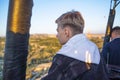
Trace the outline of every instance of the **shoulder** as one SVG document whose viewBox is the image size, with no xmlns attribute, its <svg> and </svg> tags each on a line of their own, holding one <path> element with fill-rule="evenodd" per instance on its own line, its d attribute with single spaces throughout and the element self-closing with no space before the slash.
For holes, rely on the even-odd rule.
<svg viewBox="0 0 120 80">
<path fill-rule="evenodd" d="M 58 54 L 56 54 L 53 59 L 53 63 L 57 63 L 59 65 L 67 64 L 71 66 L 78 65 L 76 66 L 81 66 L 82 64 L 82 66 L 87 64 L 86 63 L 82 61 L 69 57 L 64 55 Z"/>
<path fill-rule="evenodd" d="M 53 62 L 52 60 L 53 65 L 62 66 L 66 66 L 67 65 L 74 60 L 74 59 L 64 55 L 60 54 L 56 54 L 53 58 Z"/>
<path fill-rule="evenodd" d="M 64 55 L 60 54 L 56 54 L 53 58 L 53 61 L 59 60 L 62 61 L 66 61 L 70 60 L 70 61 L 74 60 L 74 59 Z"/>
<path fill-rule="evenodd" d="M 59 54 L 57 54 L 54 58 L 55 63 L 56 62 L 60 62 L 60 64 L 65 64 L 63 63 L 67 64 L 68 62 L 68 66 L 75 67 L 75 66 L 80 68 L 81 65 L 81 69 L 83 66 L 86 66 L 87 69 L 88 65 L 87 67 L 86 64 L 86 62 L 75 59 L 70 57 Z M 97 64 L 91 63 L 92 65 L 96 65 Z"/>
<path fill-rule="evenodd" d="M 114 39 L 109 43 L 116 43 L 116 42 L 120 43 L 120 38 L 116 38 Z"/>
<path fill-rule="evenodd" d="M 107 47 L 108 48 L 112 48 L 116 46 L 120 46 L 120 38 L 115 38 L 117 39 L 114 39 L 110 42 L 105 45 L 105 49 Z"/>
</svg>

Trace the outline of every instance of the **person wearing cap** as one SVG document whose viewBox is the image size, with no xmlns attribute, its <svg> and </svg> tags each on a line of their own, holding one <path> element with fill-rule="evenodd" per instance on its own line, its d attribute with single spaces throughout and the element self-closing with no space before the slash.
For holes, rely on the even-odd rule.
<svg viewBox="0 0 120 80">
<path fill-rule="evenodd" d="M 98 48 L 95 43 L 91 42 L 83 33 L 84 27 L 84 20 L 80 12 L 78 11 L 70 11 L 61 15 L 55 22 L 56 22 L 58 26 L 57 27 L 57 33 L 56 37 L 57 37 L 59 41 L 62 46 L 61 48 L 56 54 L 53 58 L 52 64 L 49 70 L 47 75 L 42 78 L 41 80 L 108 80 L 106 79 L 102 79 L 104 75 L 102 76 L 97 77 L 98 73 L 97 72 L 98 67 L 100 63 L 100 54 Z M 99 74 L 101 74 L 100 72 Z"/>
</svg>

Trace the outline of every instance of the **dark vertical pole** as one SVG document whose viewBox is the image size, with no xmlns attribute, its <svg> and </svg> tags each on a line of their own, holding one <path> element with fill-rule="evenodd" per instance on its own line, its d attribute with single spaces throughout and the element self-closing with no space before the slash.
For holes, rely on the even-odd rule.
<svg viewBox="0 0 120 80">
<path fill-rule="evenodd" d="M 30 23 L 32 12 L 33 0 L 9 0 L 9 5 L 8 18 L 7 25 L 6 38 L 5 51 L 4 58 L 3 75 L 3 80 L 25 80 L 26 72 L 26 64 L 28 52 L 29 36 Z"/>
<path fill-rule="evenodd" d="M 115 15 L 115 10 L 114 9 L 110 9 L 108 21 L 106 31 L 104 40 L 104 44 L 102 45 L 104 45 L 110 41 L 110 37 L 112 28 L 113 26 Z"/>
<path fill-rule="evenodd" d="M 120 2 L 119 0 L 114 0 L 114 4 L 112 9 L 111 6 L 112 8 L 112 0 L 111 0 L 110 9 L 111 7 L 109 14 L 109 16 L 106 30 L 104 41 L 103 46 L 110 41 L 111 30 L 112 30 L 113 25 L 116 12 L 115 9 L 118 5 Z"/>
</svg>

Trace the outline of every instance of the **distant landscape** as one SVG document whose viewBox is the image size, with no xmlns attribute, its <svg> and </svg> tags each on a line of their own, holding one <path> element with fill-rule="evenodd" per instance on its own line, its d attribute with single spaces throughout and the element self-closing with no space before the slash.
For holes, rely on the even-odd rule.
<svg viewBox="0 0 120 80">
<path fill-rule="evenodd" d="M 45 74 L 46 74 L 51 64 L 52 59 L 55 54 L 60 48 L 61 46 L 58 41 L 54 34 L 33 34 L 30 36 L 29 43 L 29 53 L 27 63 L 26 79 L 27 80 L 40 80 L 40 76 L 41 77 Z M 104 34 L 86 34 L 86 35 L 91 41 L 95 42 L 97 46 L 98 46 L 100 50 L 102 49 Z M 1 73 L 2 75 L 3 63 L 4 52 L 5 44 L 5 37 L 0 37 L 0 62 L 1 60 L 0 65 L 0 77 L 2 77 L 2 76 Z"/>
</svg>

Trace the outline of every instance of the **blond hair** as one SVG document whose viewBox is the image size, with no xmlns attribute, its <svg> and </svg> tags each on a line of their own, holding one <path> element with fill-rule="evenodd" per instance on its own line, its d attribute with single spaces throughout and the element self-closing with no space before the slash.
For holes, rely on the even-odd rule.
<svg viewBox="0 0 120 80">
<path fill-rule="evenodd" d="M 72 11 L 74 10 L 68 12 L 63 14 L 58 18 L 57 19 L 55 22 L 59 25 L 63 25 L 63 26 L 67 25 L 72 26 L 72 27 L 74 30 L 82 33 L 84 28 L 84 20 L 80 12 L 76 11 Z"/>
</svg>

